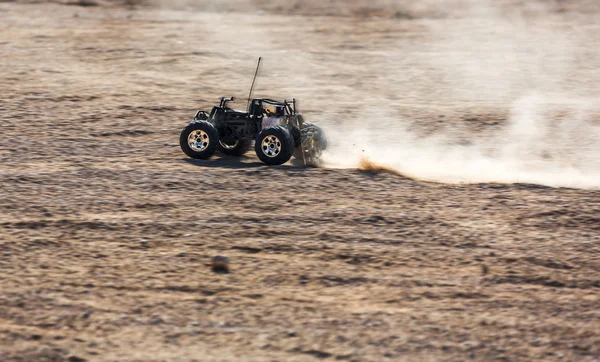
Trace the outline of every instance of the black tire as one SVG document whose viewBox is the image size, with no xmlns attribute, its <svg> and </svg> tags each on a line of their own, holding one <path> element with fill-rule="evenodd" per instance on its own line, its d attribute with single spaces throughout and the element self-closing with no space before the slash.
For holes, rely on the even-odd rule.
<svg viewBox="0 0 600 362">
<path fill-rule="evenodd" d="M 302 142 L 304 142 L 303 147 L 298 145 L 293 154 L 294 158 L 292 164 L 296 166 L 300 166 L 319 167 L 321 163 L 320 159 L 322 153 L 327 147 L 327 140 L 323 131 L 321 128 L 311 123 L 304 123 L 302 130 Z"/>
<path fill-rule="evenodd" d="M 219 138 L 217 129 L 210 123 L 206 121 L 196 121 L 187 125 L 182 131 L 180 137 L 180 146 L 183 152 L 188 156 L 195 159 L 208 159 L 215 153 L 219 144 Z"/>
<path fill-rule="evenodd" d="M 305 123 L 305 127 L 314 127 L 316 130 L 316 139 L 319 144 L 319 148 L 322 152 L 323 151 L 327 149 L 327 139 L 324 132 L 320 127 L 315 125 L 311 123 Z"/>
<path fill-rule="evenodd" d="M 294 146 L 296 147 L 300 147 L 301 145 L 301 133 L 299 129 L 295 127 L 293 128 L 292 128 L 291 132 L 294 142 Z"/>
<path fill-rule="evenodd" d="M 227 144 L 222 141 L 219 141 L 219 145 L 218 147 L 219 151 L 225 154 L 238 157 L 241 156 L 251 149 L 251 140 L 236 140 L 236 143 L 232 145 Z"/>
<path fill-rule="evenodd" d="M 259 159 L 267 165 L 280 165 L 289 161 L 293 154 L 294 150 L 294 141 L 290 133 L 286 128 L 279 126 L 274 126 L 263 129 L 259 134 L 255 143 L 255 151 Z M 273 141 L 270 144 L 269 141 Z"/>
</svg>

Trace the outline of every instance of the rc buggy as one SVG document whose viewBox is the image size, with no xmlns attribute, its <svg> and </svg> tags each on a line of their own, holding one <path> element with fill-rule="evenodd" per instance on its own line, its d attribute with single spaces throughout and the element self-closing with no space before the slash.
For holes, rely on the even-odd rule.
<svg viewBox="0 0 600 362">
<path fill-rule="evenodd" d="M 183 129 L 180 136 L 180 145 L 183 152 L 191 158 L 200 159 L 207 159 L 219 151 L 230 156 L 240 156 L 248 151 L 252 146 L 253 141 L 256 154 L 261 161 L 268 165 L 280 165 L 287 162 L 294 156 L 294 163 L 301 165 L 318 165 L 322 153 L 328 146 L 322 129 L 312 124 L 305 122 L 302 116 L 296 112 L 296 99 L 279 101 L 266 98 L 259 98 L 251 99 L 252 87 L 251 87 L 247 111 L 234 110 L 228 106 L 229 102 L 233 102 L 235 98 L 221 98 L 220 104 L 212 108 L 210 112 L 202 110 L 197 112 L 192 122 Z"/>
</svg>

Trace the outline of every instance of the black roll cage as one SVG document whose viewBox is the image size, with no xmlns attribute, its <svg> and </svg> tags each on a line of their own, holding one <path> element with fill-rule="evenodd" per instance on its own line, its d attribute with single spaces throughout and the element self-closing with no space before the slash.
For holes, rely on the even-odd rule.
<svg viewBox="0 0 600 362">
<path fill-rule="evenodd" d="M 271 105 L 279 106 L 283 106 L 285 115 L 290 115 L 288 116 L 296 115 L 296 101 L 294 97 L 291 101 L 285 100 L 279 101 L 267 98 L 255 98 L 250 104 L 250 108 L 257 100 L 261 107 L 263 103 Z M 214 114 L 217 108 L 214 108 L 210 113 L 204 110 L 199 110 L 195 115 L 194 119 L 200 119 L 205 120 L 211 118 Z M 232 109 L 227 106 L 227 103 L 235 100 L 235 97 L 222 97 L 220 101 L 219 108 L 232 111 Z"/>
<path fill-rule="evenodd" d="M 284 107 L 285 111 L 288 115 L 295 115 L 296 113 L 296 101 L 294 97 L 291 101 L 285 100 L 283 102 L 270 99 L 266 98 L 260 98 L 256 100 L 258 100 L 268 104 L 282 106 Z"/>
<path fill-rule="evenodd" d="M 267 98 L 257 98 L 253 99 L 251 103 L 258 101 L 262 103 L 279 106 L 283 106 L 285 111 L 287 115 L 296 115 L 296 101 L 294 97 L 291 101 L 285 100 L 279 101 Z M 219 108 L 228 108 L 227 103 L 236 99 L 233 97 L 222 97 L 220 103 Z"/>
</svg>

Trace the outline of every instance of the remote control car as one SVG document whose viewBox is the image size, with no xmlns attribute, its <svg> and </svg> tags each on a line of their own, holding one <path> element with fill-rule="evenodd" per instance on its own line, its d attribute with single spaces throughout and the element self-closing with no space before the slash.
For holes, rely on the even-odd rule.
<svg viewBox="0 0 600 362">
<path fill-rule="evenodd" d="M 249 150 L 254 142 L 255 151 L 259 159 L 267 165 L 280 165 L 286 163 L 293 157 L 296 164 L 307 166 L 318 165 L 320 157 L 327 144 L 324 134 L 321 128 L 304 121 L 303 117 L 296 110 L 296 101 L 280 101 L 264 98 L 258 98 L 250 100 L 254 81 L 250 93 L 247 112 L 232 109 L 227 105 L 235 99 L 222 97 L 220 103 L 209 112 L 202 110 L 197 112 L 192 122 L 183 129 L 180 136 L 180 145 L 183 152 L 191 158 L 200 159 L 208 159 L 218 151 L 231 156 L 240 156 Z"/>
</svg>

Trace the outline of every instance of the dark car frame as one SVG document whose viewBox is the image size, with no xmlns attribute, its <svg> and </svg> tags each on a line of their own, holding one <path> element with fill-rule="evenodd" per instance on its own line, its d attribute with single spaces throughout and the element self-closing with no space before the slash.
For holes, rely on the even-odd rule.
<svg viewBox="0 0 600 362">
<path fill-rule="evenodd" d="M 192 121 L 182 131 L 180 137 L 180 145 L 184 153 L 192 158 L 201 159 L 211 158 L 218 150 L 228 155 L 240 156 L 249 150 L 253 141 L 255 145 L 255 151 L 259 159 L 268 165 L 279 165 L 289 161 L 293 155 L 297 164 L 312 165 L 318 164 L 322 153 L 327 145 L 322 129 L 312 124 L 304 122 L 303 116 L 297 113 L 296 99 L 279 101 L 266 98 L 255 98 L 249 102 L 247 111 L 235 110 L 229 107 L 228 103 L 234 101 L 234 97 L 222 97 L 218 106 L 213 107 L 211 111 L 199 110 Z M 282 112 L 276 115 L 278 125 L 263 127 L 263 120 L 268 116 L 274 116 L 268 110 L 267 106 L 274 106 Z"/>
</svg>

